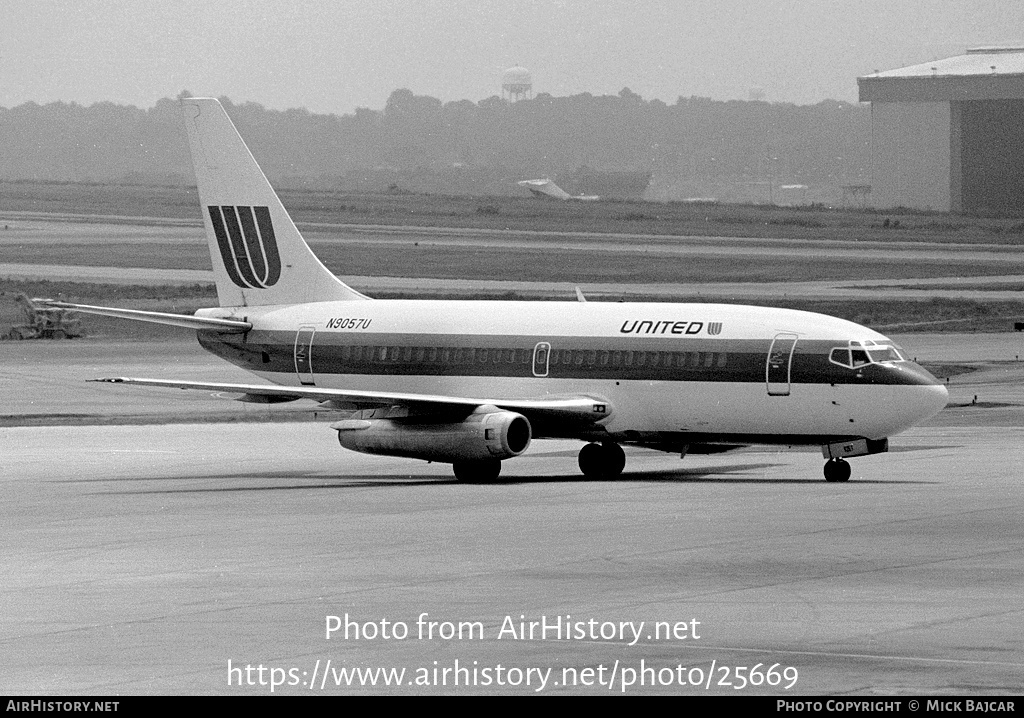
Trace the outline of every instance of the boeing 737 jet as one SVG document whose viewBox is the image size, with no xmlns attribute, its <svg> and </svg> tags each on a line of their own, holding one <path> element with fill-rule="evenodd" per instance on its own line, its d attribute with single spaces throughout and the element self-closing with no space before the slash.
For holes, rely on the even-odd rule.
<svg viewBox="0 0 1024 718">
<path fill-rule="evenodd" d="M 357 451 L 452 464 L 458 480 L 494 481 L 503 462 L 524 454 L 533 439 L 555 438 L 580 440 L 579 467 L 587 478 L 614 478 L 625 468 L 624 444 L 682 454 L 711 445 L 814 445 L 822 447 L 827 481 L 846 481 L 851 474 L 847 458 L 887 451 L 888 438 L 934 415 L 947 403 L 947 389 L 885 336 L 849 321 L 802 311 L 718 304 L 392 300 L 370 299 L 337 279 L 310 250 L 221 105 L 214 99 L 188 98 L 181 100 L 220 304 L 190 316 L 59 303 L 82 311 L 192 328 L 205 349 L 259 376 L 264 383 L 234 384 L 136 378 L 100 379 L 112 383 L 238 393 L 243 401 L 275 402 L 308 399 L 340 413 L 333 427 L 342 446 Z"/>
</svg>

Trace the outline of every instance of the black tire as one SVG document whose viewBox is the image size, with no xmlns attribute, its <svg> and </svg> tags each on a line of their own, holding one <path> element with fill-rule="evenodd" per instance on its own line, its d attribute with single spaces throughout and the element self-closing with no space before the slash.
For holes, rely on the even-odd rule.
<svg viewBox="0 0 1024 718">
<path fill-rule="evenodd" d="M 591 443 L 584 446 L 580 451 L 578 457 L 578 464 L 581 471 L 587 478 L 594 479 L 601 479 L 602 455 L 601 446 L 595 443 Z"/>
<path fill-rule="evenodd" d="M 848 481 L 851 475 L 851 467 L 849 463 L 842 459 L 831 459 L 824 465 L 824 477 L 827 482 L 843 482 Z"/>
<path fill-rule="evenodd" d="M 601 446 L 605 453 L 607 463 L 605 469 L 607 478 L 611 479 L 620 476 L 625 466 L 626 458 L 623 450 L 620 445 L 613 443 L 608 443 Z"/>
<path fill-rule="evenodd" d="M 457 480 L 463 483 L 484 483 L 496 481 L 501 472 L 501 461 L 497 459 L 487 459 L 489 460 L 467 461 L 453 463 L 453 471 Z"/>
<path fill-rule="evenodd" d="M 578 462 L 581 471 L 588 479 L 597 480 L 613 479 L 621 474 L 625 464 L 625 454 L 619 445 L 614 443 L 602 444 L 592 443 L 584 446 L 579 453 Z"/>
</svg>

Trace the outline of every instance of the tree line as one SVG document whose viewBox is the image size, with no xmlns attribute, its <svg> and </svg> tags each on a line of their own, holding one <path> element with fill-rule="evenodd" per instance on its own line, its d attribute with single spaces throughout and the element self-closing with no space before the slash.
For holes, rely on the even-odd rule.
<svg viewBox="0 0 1024 718">
<path fill-rule="evenodd" d="M 494 96 L 476 103 L 466 100 L 447 103 L 403 89 L 393 91 L 381 111 L 364 108 L 342 115 L 312 113 L 304 109 L 273 110 L 256 103 L 220 99 L 269 177 L 279 186 L 378 191 L 387 188 L 455 194 L 521 194 L 515 180 L 558 175 L 586 169 L 649 172 L 654 176 L 649 193 L 659 199 L 677 199 L 703 193 L 754 192 L 760 187 L 801 184 L 821 188 L 868 182 L 870 162 L 870 109 L 864 106 L 830 100 L 806 106 L 758 101 L 717 101 L 701 97 L 678 98 L 674 104 L 645 99 L 625 88 L 616 95 L 554 97 L 545 93 L 513 103 Z M 88 106 L 59 102 L 0 108 L 0 179 L 90 182 L 193 184 L 186 139 L 176 99 L 164 98 L 148 109 L 103 102 Z"/>
</svg>

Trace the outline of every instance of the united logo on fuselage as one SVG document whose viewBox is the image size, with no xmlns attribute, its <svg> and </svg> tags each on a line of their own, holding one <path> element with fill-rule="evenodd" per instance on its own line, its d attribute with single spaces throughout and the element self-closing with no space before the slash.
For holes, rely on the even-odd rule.
<svg viewBox="0 0 1024 718">
<path fill-rule="evenodd" d="M 623 334 L 655 334 L 694 335 L 699 334 L 706 326 L 708 335 L 717 335 L 721 333 L 722 327 L 722 322 L 713 322 L 706 324 L 698 321 L 646 320 L 625 320 L 622 325 L 619 332 Z"/>
<path fill-rule="evenodd" d="M 232 282 L 243 289 L 264 289 L 273 286 L 280 279 L 281 262 L 268 206 L 223 206 L 209 205 L 208 209 L 223 264 Z"/>
</svg>

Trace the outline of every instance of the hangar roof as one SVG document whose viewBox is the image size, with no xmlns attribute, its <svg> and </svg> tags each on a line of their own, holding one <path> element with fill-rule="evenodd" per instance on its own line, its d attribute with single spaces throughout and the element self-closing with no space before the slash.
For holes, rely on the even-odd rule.
<svg viewBox="0 0 1024 718">
<path fill-rule="evenodd" d="M 860 101 L 946 101 L 1000 99 L 1024 99 L 1024 47 L 980 47 L 970 49 L 963 55 L 875 73 L 858 78 Z"/>
</svg>

